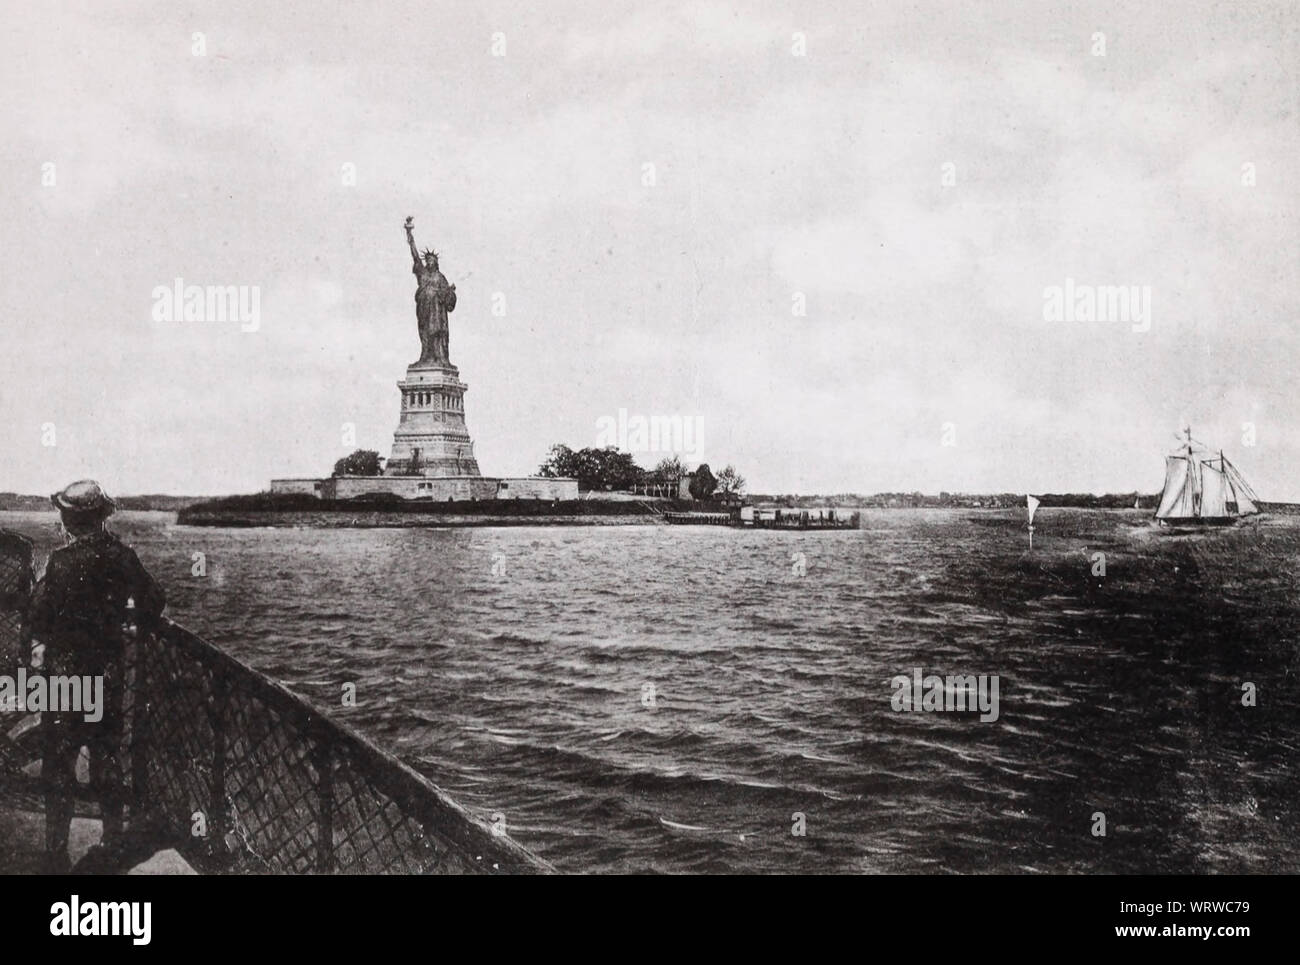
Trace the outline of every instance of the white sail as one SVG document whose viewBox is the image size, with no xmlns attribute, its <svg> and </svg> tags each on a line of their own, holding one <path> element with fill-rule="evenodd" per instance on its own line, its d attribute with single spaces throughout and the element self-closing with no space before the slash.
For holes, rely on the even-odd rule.
<svg viewBox="0 0 1300 965">
<path fill-rule="evenodd" d="M 1235 467 L 1219 451 L 1218 458 L 1201 458 L 1207 449 L 1192 437 L 1189 428 L 1184 430 L 1185 442 L 1180 451 L 1166 458 L 1166 480 L 1155 518 L 1162 520 L 1193 519 L 1220 519 L 1259 512 L 1257 496 Z"/>
<path fill-rule="evenodd" d="M 1027 495 L 1028 524 L 1032 527 L 1035 513 L 1040 504 L 1040 501 L 1031 495 Z"/>
<path fill-rule="evenodd" d="M 1205 462 L 1202 467 L 1202 490 L 1198 516 L 1209 518 L 1215 518 L 1228 516 L 1227 507 L 1228 485 L 1224 473 Z"/>
<path fill-rule="evenodd" d="M 1255 503 L 1240 490 L 1235 490 L 1237 498 L 1238 515 L 1248 515 L 1258 513 L 1259 510 Z"/>
<path fill-rule="evenodd" d="M 1156 518 L 1180 518 L 1193 516 L 1193 491 L 1188 472 L 1189 460 L 1179 456 L 1168 456 L 1167 462 L 1166 478 L 1160 504 L 1156 513 Z"/>
<path fill-rule="evenodd" d="M 1238 513 L 1242 515 L 1248 515 L 1260 512 L 1257 503 L 1258 498 L 1253 490 L 1233 464 L 1224 459 L 1224 468 L 1227 475 L 1229 484 L 1236 498 Z"/>
</svg>

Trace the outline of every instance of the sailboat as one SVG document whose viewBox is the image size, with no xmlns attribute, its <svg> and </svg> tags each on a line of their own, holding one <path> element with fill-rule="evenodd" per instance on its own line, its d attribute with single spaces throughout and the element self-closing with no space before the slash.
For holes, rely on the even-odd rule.
<svg viewBox="0 0 1300 965">
<path fill-rule="evenodd" d="M 1161 525 L 1181 527 L 1219 526 L 1232 525 L 1244 517 L 1259 513 L 1258 497 L 1236 467 L 1228 461 L 1220 449 L 1216 457 L 1202 444 L 1193 439 L 1189 427 L 1184 430 L 1185 440 L 1178 451 L 1166 457 L 1166 479 L 1155 518 Z"/>
</svg>

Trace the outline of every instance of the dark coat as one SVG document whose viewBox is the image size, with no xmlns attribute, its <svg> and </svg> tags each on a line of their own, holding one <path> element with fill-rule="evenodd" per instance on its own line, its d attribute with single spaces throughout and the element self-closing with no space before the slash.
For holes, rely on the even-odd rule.
<svg viewBox="0 0 1300 965">
<path fill-rule="evenodd" d="M 102 670 L 108 663 L 122 658 L 125 625 L 134 623 L 143 635 L 154 628 L 165 606 L 165 593 L 143 566 L 134 551 L 106 530 L 81 538 L 51 553 L 45 574 L 34 590 L 27 621 L 33 635 L 46 646 L 46 666 L 59 673 L 84 674 Z M 128 600 L 133 600 L 134 608 L 127 608 Z"/>
</svg>

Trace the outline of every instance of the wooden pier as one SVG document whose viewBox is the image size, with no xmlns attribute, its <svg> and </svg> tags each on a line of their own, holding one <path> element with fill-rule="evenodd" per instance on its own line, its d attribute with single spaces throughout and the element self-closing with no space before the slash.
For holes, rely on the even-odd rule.
<svg viewBox="0 0 1300 965">
<path fill-rule="evenodd" d="M 766 529 L 799 530 L 850 530 L 859 528 L 860 516 L 859 512 L 824 508 L 806 508 L 778 507 L 766 508 L 744 507 L 733 512 L 663 512 L 664 521 L 674 525 L 700 525 Z"/>
<path fill-rule="evenodd" d="M 665 521 L 675 525 L 701 525 L 724 526 L 737 525 L 731 513 L 722 512 L 718 513 L 683 512 L 666 512 L 662 514 Z"/>
<path fill-rule="evenodd" d="M 803 530 L 850 530 L 859 528 L 860 516 L 858 512 L 846 512 L 842 510 L 814 508 L 755 509 L 751 519 L 745 519 L 743 509 L 741 516 L 741 525 L 762 529 Z"/>
</svg>

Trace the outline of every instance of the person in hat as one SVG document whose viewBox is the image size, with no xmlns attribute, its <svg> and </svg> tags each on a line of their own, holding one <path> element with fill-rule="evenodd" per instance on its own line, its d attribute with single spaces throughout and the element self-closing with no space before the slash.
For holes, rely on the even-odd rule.
<svg viewBox="0 0 1300 965">
<path fill-rule="evenodd" d="M 31 633 L 44 645 L 44 674 L 92 675 L 104 677 L 104 704 L 102 720 L 87 723 L 83 714 L 44 712 L 42 722 L 44 751 L 42 773 L 46 788 L 46 856 L 54 871 L 68 868 L 67 845 L 73 811 L 72 791 L 76 783 L 76 764 L 82 745 L 89 750 L 91 784 L 100 805 L 103 825 L 102 847 L 111 850 L 121 844 L 125 798 L 121 765 L 123 661 L 128 625 L 134 624 L 142 634 L 153 630 L 165 606 L 165 593 L 143 566 L 134 551 L 105 527 L 105 521 L 115 510 L 114 503 L 94 480 L 76 481 L 50 498 L 59 512 L 68 543 L 51 553 L 44 576 L 35 587 L 28 614 Z"/>
</svg>

